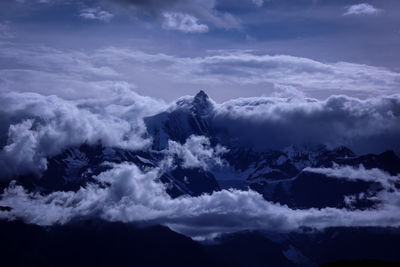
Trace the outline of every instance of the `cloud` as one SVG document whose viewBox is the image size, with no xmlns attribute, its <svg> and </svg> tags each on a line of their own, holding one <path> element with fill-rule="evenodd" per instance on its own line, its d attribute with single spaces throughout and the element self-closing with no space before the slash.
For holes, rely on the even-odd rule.
<svg viewBox="0 0 400 267">
<path fill-rule="evenodd" d="M 252 1 L 254 4 L 255 5 L 258 7 L 262 7 L 263 3 L 264 5 L 264 0 L 252 0 Z"/>
<path fill-rule="evenodd" d="M 347 16 L 348 15 L 375 15 L 382 12 L 383 10 L 376 8 L 370 4 L 364 3 L 359 3 L 361 4 L 357 4 L 346 7 L 346 11 L 343 15 Z"/>
<path fill-rule="evenodd" d="M 130 96 L 135 95 L 134 90 L 170 94 L 177 88 L 195 86 L 222 88 L 240 86 L 242 90 L 253 84 L 260 87 L 269 82 L 275 84 L 274 90 L 284 88 L 285 94 L 276 93 L 274 97 L 259 97 L 239 99 L 228 101 L 217 106 L 214 120 L 217 126 L 227 127 L 231 136 L 238 137 L 245 145 L 264 146 L 279 148 L 295 143 L 317 142 L 335 145 L 347 145 L 359 152 L 380 152 L 387 149 L 399 151 L 399 95 L 389 95 L 398 92 L 400 74 L 387 69 L 357 64 L 343 63 L 324 63 L 304 58 L 284 56 L 258 55 L 247 51 L 218 51 L 213 54 L 202 57 L 181 57 L 165 54 L 154 54 L 126 48 L 109 47 L 92 51 L 60 50 L 44 47 L 21 47 L 3 44 L 0 48 L 0 61 L 13 64 L 4 64 L 0 69 L 0 88 L 1 94 L 9 92 L 35 92 L 41 94 L 44 100 L 46 95 L 57 95 L 60 101 L 92 101 L 98 112 L 106 112 L 99 103 L 107 98 L 121 102 L 122 95 Z M 303 96 L 316 91 L 329 94 L 347 92 L 361 95 L 367 99 L 343 96 L 332 96 L 324 100 L 319 100 Z M 164 104 L 142 105 L 145 111 L 158 107 L 163 108 Z M 14 94 L 16 103 L 25 101 L 25 95 Z M 143 97 L 143 103 L 157 103 L 161 102 L 154 99 Z M 139 106 L 140 101 L 134 101 L 134 96 L 125 101 L 131 101 Z M 2 136 L 7 135 L 9 123 L 2 132 Z M 111 110 L 111 102 L 104 105 Z M 140 85 L 136 89 L 135 82 Z M 24 119 L 30 119 L 29 114 Z"/>
<path fill-rule="evenodd" d="M 39 175 L 46 167 L 46 158 L 62 152 L 65 148 L 85 143 L 94 144 L 100 140 L 104 146 L 118 147 L 130 150 L 141 149 L 151 144 L 143 118 L 163 111 L 174 110 L 180 106 L 165 104 L 161 101 L 138 95 L 126 87 L 121 86 L 115 89 L 110 88 L 103 97 L 74 100 L 68 100 L 55 96 L 46 96 L 34 93 L 19 93 L 9 92 L 0 94 L 0 141 L 2 145 L 0 152 L 0 162 L 3 178 L 10 178 L 14 175 L 33 172 Z M 297 144 L 324 144 L 331 147 L 346 145 L 360 153 L 381 152 L 388 149 L 399 151 L 400 121 L 400 95 L 394 95 L 363 100 L 344 96 L 332 96 L 322 101 L 295 94 L 288 97 L 263 97 L 234 99 L 221 104 L 211 103 L 211 109 L 206 118 L 216 134 L 221 144 L 252 147 L 257 150 L 278 149 Z M 227 150 L 220 146 L 211 146 L 209 140 L 204 137 L 192 136 L 182 144 L 169 140 L 169 149 L 166 153 L 170 158 L 170 165 L 174 163 L 175 157 L 181 159 L 185 167 L 199 167 L 206 168 L 211 164 L 222 164 L 220 157 Z"/>
<path fill-rule="evenodd" d="M 81 10 L 80 15 L 82 18 L 90 20 L 99 20 L 105 22 L 109 22 L 114 16 L 113 14 L 107 11 L 103 10 L 102 10 L 99 8 L 86 8 Z"/>
<path fill-rule="evenodd" d="M 153 67 L 155 62 L 159 62 L 163 69 L 152 68 L 154 72 L 170 78 L 170 82 L 199 84 L 210 87 L 223 88 L 234 86 L 239 86 L 243 89 L 253 85 L 283 87 L 293 87 L 305 92 L 320 92 L 331 93 L 350 92 L 366 96 L 396 93 L 399 85 L 400 77 L 399 73 L 383 68 L 343 62 L 331 63 L 325 63 L 305 58 L 282 55 L 260 55 L 245 51 L 218 51 L 213 55 L 209 55 L 202 57 L 178 57 L 162 54 L 148 54 L 138 51 L 134 51 L 127 49 L 110 48 L 101 51 L 105 56 L 118 58 L 124 56 L 126 61 L 135 62 L 139 61 L 145 66 L 149 64 Z"/>
<path fill-rule="evenodd" d="M 344 201 L 348 207 L 355 209 L 356 205 L 359 200 L 368 200 L 377 203 L 381 206 L 395 206 L 400 204 L 400 194 L 399 190 L 400 180 L 400 175 L 393 176 L 386 172 L 377 168 L 367 169 L 361 164 L 357 167 L 351 166 L 341 166 L 334 164 L 333 168 L 316 168 L 306 167 L 303 171 L 323 174 L 329 177 L 337 179 L 342 179 L 353 182 L 358 181 L 362 181 L 379 184 L 383 188 L 379 189 L 377 193 L 372 191 L 362 192 L 358 194 L 345 196 Z M 400 215 L 400 210 L 397 211 L 393 210 L 394 214 Z"/>
<path fill-rule="evenodd" d="M 197 18 L 191 15 L 180 13 L 165 13 L 163 14 L 164 18 L 164 21 L 162 25 L 163 28 L 169 30 L 176 30 L 181 31 L 187 33 L 204 33 L 209 31 L 208 26 L 204 24 L 199 24 Z"/>
<path fill-rule="evenodd" d="M 191 67 L 193 68 L 193 78 L 199 81 L 203 80 L 210 80 L 215 82 L 219 80 L 250 85 L 253 84 L 270 83 L 281 85 L 293 86 L 307 91 L 312 90 L 337 90 L 339 87 L 342 90 L 366 91 L 371 92 L 387 90 L 389 83 L 395 85 L 393 88 L 398 86 L 398 81 L 400 74 L 381 68 L 364 65 L 343 62 L 331 63 L 324 63 L 305 58 L 282 55 L 258 55 L 243 51 L 235 51 L 230 53 L 224 53 L 197 59 Z"/>
<path fill-rule="evenodd" d="M 227 232 L 249 229 L 261 229 L 275 231 L 292 231 L 304 226 L 320 229 L 335 226 L 400 226 L 399 211 L 399 192 L 386 193 L 380 196 L 383 202 L 378 208 L 369 210 L 351 210 L 332 208 L 298 210 L 292 209 L 287 206 L 265 201 L 261 195 L 253 191 L 227 190 L 202 195 L 198 197 L 189 197 L 185 196 L 173 199 L 166 193 L 164 185 L 158 181 L 159 169 L 153 169 L 143 173 L 133 164 L 123 163 L 116 165 L 112 165 L 113 168 L 100 174 L 96 179 L 102 183 L 108 183 L 108 187 L 90 184 L 76 192 L 54 192 L 48 195 L 41 195 L 37 193 L 28 193 L 22 187 L 12 183 L 1 196 L 0 205 L 12 207 L 12 211 L 0 211 L 0 218 L 14 219 L 19 218 L 27 222 L 41 225 L 62 224 L 79 217 L 98 217 L 112 221 L 133 222 L 144 222 L 168 225 L 174 229 L 194 237 L 212 235 L 216 233 Z"/>
<path fill-rule="evenodd" d="M 241 98 L 215 105 L 211 121 L 216 129 L 222 129 L 220 138 L 221 142 L 235 142 L 245 146 L 250 146 L 256 149 L 280 149 L 295 144 L 325 144 L 332 147 L 346 145 L 353 149 L 358 153 L 382 152 L 388 149 L 400 151 L 399 143 L 400 129 L 400 95 L 371 98 L 363 100 L 345 96 L 332 96 L 324 100 L 320 100 L 298 96 L 286 98 L 263 97 Z"/>
<path fill-rule="evenodd" d="M 174 157 L 179 157 L 177 158 L 183 161 L 182 167 L 186 168 L 202 168 L 206 170 L 210 167 L 218 165 L 223 165 L 223 160 L 219 157 L 229 151 L 222 146 L 218 145 L 212 148 L 209 139 L 203 136 L 197 136 L 193 135 L 188 138 L 184 144 L 179 143 L 171 140 L 168 141 L 168 147 L 166 152 L 169 157 L 167 160 L 169 166 L 176 166 L 176 162 L 174 162 Z"/>
<path fill-rule="evenodd" d="M 218 92 L 229 89 L 230 93 L 242 94 L 256 88 L 266 93 L 274 91 L 278 88 L 294 88 L 308 95 L 348 94 L 364 98 L 397 93 L 400 85 L 400 73 L 384 68 L 344 62 L 327 63 L 305 58 L 283 55 L 258 54 L 248 51 L 218 51 L 197 57 L 182 57 L 160 53 L 148 53 L 139 50 L 119 47 L 106 47 L 90 51 L 62 50 L 45 47 L 24 47 L 11 45 L 0 45 L 0 59 L 4 62 L 13 62 L 13 64 L 4 64 L 0 70 L 0 85 L 3 91 L 38 92 L 45 94 L 54 94 L 67 98 L 74 97 L 97 97 L 100 91 L 106 92 L 110 87 L 116 87 L 125 84 L 139 91 L 146 94 L 171 96 L 184 88 L 209 88 Z"/>
<path fill-rule="evenodd" d="M 70 101 L 54 96 L 45 96 L 33 93 L 0 93 L 0 114 L 1 126 L 0 137 L 4 145 L 0 151 L 1 178 L 9 178 L 17 174 L 26 174 L 31 172 L 37 174 L 46 169 L 46 158 L 60 153 L 68 147 L 80 145 L 84 143 L 94 144 L 100 141 L 105 146 L 119 147 L 130 150 L 140 149 L 148 146 L 152 141 L 146 137 L 146 129 L 143 122 L 143 117 L 150 114 L 163 107 L 163 103 L 150 98 L 142 97 L 128 90 L 121 90 L 113 95 L 109 95 L 105 98 L 74 101 Z"/>
<path fill-rule="evenodd" d="M 144 1 L 140 0 L 109 0 L 109 2 L 126 5 L 134 9 L 139 17 L 145 13 L 157 18 L 161 16 L 164 20 L 163 27 L 167 29 L 176 29 L 183 30 L 184 27 L 186 32 L 205 32 L 208 31 L 208 26 L 204 24 L 197 24 L 198 19 L 212 25 L 217 28 L 224 29 L 241 29 L 241 24 L 238 19 L 231 14 L 226 12 L 222 12 L 217 9 L 217 0 L 169 0 L 165 1 L 159 0 Z M 192 28 L 192 30 L 188 31 L 188 28 Z"/>
<path fill-rule="evenodd" d="M 306 167 L 303 171 L 323 174 L 329 177 L 340 179 L 344 179 L 350 181 L 358 181 L 374 182 L 380 184 L 387 190 L 395 190 L 395 183 L 400 183 L 400 176 L 393 176 L 377 168 L 367 169 L 362 165 L 357 167 L 333 165 L 335 166 L 332 168 L 316 168 Z"/>
</svg>

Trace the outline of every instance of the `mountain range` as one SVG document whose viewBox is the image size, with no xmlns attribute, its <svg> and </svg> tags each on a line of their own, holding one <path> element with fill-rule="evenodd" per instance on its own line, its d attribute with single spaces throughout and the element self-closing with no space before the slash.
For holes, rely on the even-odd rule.
<svg viewBox="0 0 400 267">
<path fill-rule="evenodd" d="M 153 144 L 145 149 L 135 150 L 104 146 L 101 139 L 97 144 L 84 144 L 67 148 L 60 154 L 47 158 L 47 169 L 39 175 L 35 174 L 20 175 L 11 178 L 29 191 L 45 195 L 57 191 L 76 191 L 90 183 L 100 183 L 95 177 L 111 168 L 112 164 L 127 162 L 134 164 L 142 171 L 158 168 L 163 170 L 158 179 L 172 198 L 187 196 L 195 197 L 223 190 L 251 190 L 260 193 L 265 200 L 287 206 L 293 209 L 331 208 L 367 210 L 380 205 L 381 200 L 377 196 L 386 189 L 383 180 L 360 177 L 353 179 L 339 179 L 323 171 L 344 168 L 362 169 L 367 172 L 379 170 L 393 177 L 400 177 L 400 158 L 391 150 L 378 154 L 358 155 L 348 147 L 314 143 L 294 144 L 278 149 L 244 143 L 216 119 L 213 101 L 201 90 L 196 96 L 181 98 L 167 110 L 144 119 L 147 130 L 147 138 L 151 138 Z M 114 223 L 107 226 L 107 222 L 93 222 L 87 223 L 73 223 L 66 226 L 55 226 L 44 231 L 35 226 L 26 226 L 20 222 L 14 224 L 3 222 L 2 228 L 24 233 L 20 242 L 25 243 L 24 236 L 32 236 L 44 236 L 47 244 L 42 244 L 43 249 L 49 249 L 50 242 L 65 250 L 65 245 L 60 243 L 59 238 L 74 246 L 80 241 L 75 239 L 81 234 L 89 247 L 91 238 L 98 239 L 97 234 L 114 243 L 113 234 L 120 235 L 124 242 L 121 249 L 126 250 L 132 242 L 123 238 L 124 233 L 137 237 L 151 250 L 155 242 L 150 239 L 166 238 L 182 252 L 172 254 L 184 258 L 203 256 L 203 262 L 197 262 L 198 265 L 235 266 L 261 266 L 269 262 L 273 266 L 289 266 L 293 265 L 310 266 L 346 259 L 375 259 L 389 261 L 400 261 L 400 256 L 396 253 L 400 240 L 398 228 L 355 227 L 343 228 L 329 228 L 322 232 L 303 227 L 299 232 L 281 233 L 249 231 L 223 234 L 211 241 L 195 242 L 165 228 L 131 228 Z M 199 136 L 205 138 L 201 146 L 218 152 L 218 156 L 207 159 L 207 166 L 200 165 L 188 166 L 184 158 L 168 152 L 172 144 L 184 145 L 190 138 Z M 32 250 L 36 243 L 22 245 L 2 246 L 2 254 L 14 255 L 19 249 Z M 174 260 L 165 251 L 172 251 L 164 243 L 157 247 L 170 265 Z M 68 258 L 68 253 L 52 248 L 53 252 Z M 136 241 L 132 241 L 136 251 L 145 250 Z M 1 180 L 1 190 L 8 188 L 8 181 Z M 395 188 L 400 189 L 400 178 L 392 182 Z M 188 261 L 177 261 L 176 266 L 195 263 Z M 94 249 L 79 245 L 80 249 L 94 253 Z M 173 167 L 163 167 L 169 159 L 173 161 Z M 52 266 L 35 258 L 35 264 Z M 21 266 L 30 262 L 28 257 L 25 261 L 17 261 Z M 345 248 L 354 249 L 357 253 L 348 254 Z M 100 245 L 99 251 L 107 250 L 107 246 Z M 8 233 L 9 242 L 15 242 Z M 70 253 L 79 253 L 76 247 Z M 82 229 L 92 229 L 84 234 Z M 145 258 L 141 257 L 140 262 L 145 263 Z M 71 233 L 71 238 L 62 232 Z M 3 211 L 13 207 L 2 207 Z M 112 250 L 117 256 L 121 252 Z M 266 136 L 264 143 L 270 142 Z M 153 265 L 160 261 L 151 261 Z"/>
</svg>

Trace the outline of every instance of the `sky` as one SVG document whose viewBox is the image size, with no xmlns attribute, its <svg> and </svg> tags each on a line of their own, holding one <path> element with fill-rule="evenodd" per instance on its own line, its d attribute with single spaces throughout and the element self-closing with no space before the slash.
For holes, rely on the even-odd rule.
<svg viewBox="0 0 400 267">
<path fill-rule="evenodd" d="M 396 0 L 347 1 L 343 0 L 251 0 L 228 1 L 224 0 L 51 0 L 2 0 L 0 6 L 0 90 L 18 92 L 36 92 L 46 95 L 55 95 L 68 99 L 92 98 L 123 86 L 143 95 L 161 99 L 168 102 L 184 95 L 192 95 L 201 89 L 206 91 L 215 101 L 220 102 L 239 97 L 264 96 L 296 91 L 309 97 L 324 99 L 332 95 L 346 95 L 363 99 L 373 97 L 398 93 L 400 81 L 400 15 L 400 2 Z"/>
</svg>

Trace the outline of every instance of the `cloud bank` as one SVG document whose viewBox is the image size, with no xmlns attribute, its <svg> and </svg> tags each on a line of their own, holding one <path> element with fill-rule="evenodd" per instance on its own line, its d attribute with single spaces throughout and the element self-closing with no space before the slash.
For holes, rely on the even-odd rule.
<svg viewBox="0 0 400 267">
<path fill-rule="evenodd" d="M 265 201 L 260 194 L 252 191 L 224 190 L 210 194 L 205 194 L 198 197 L 180 197 L 172 200 L 165 191 L 164 185 L 157 181 L 159 170 L 153 169 L 143 173 L 133 164 L 123 163 L 115 166 L 110 170 L 102 173 L 96 178 L 99 182 L 108 183 L 110 187 L 101 187 L 97 185 L 90 184 L 76 192 L 55 192 L 48 195 L 41 195 L 37 193 L 28 193 L 23 188 L 12 183 L 8 189 L 1 196 L 0 205 L 13 207 L 12 211 L 0 211 L 0 217 L 10 219 L 19 218 L 31 223 L 42 225 L 61 224 L 66 223 L 74 218 L 91 217 L 95 216 L 112 221 L 158 223 L 168 225 L 178 231 L 194 237 L 212 235 L 216 233 L 227 232 L 249 229 L 260 229 L 276 231 L 292 231 L 304 226 L 320 229 L 332 226 L 400 226 L 399 201 L 399 192 L 385 192 L 380 195 L 382 202 L 378 209 L 364 210 L 351 210 L 331 208 L 300 210 L 295 210 L 283 205 Z"/>
<path fill-rule="evenodd" d="M 129 90 L 122 90 L 104 99 L 70 101 L 54 96 L 45 96 L 33 93 L 4 93 L 0 94 L 0 119 L 1 123 L 0 134 L 2 147 L 0 151 L 0 165 L 2 170 L 1 177 L 11 177 L 16 174 L 25 174 L 32 172 L 37 174 L 46 169 L 46 158 L 59 154 L 65 149 L 71 146 L 77 146 L 84 143 L 93 144 L 100 142 L 106 146 L 118 147 L 130 150 L 141 149 L 151 144 L 151 140 L 146 135 L 146 130 L 142 118 L 156 111 L 164 104 L 150 98 L 142 97 Z"/>
<path fill-rule="evenodd" d="M 232 138 L 244 146 L 251 146 L 257 149 L 280 149 L 293 144 L 324 144 L 332 147 L 347 145 L 358 153 L 382 152 L 388 149 L 400 151 L 399 143 L 400 129 L 400 95 L 373 98 L 364 100 L 345 96 L 332 96 L 323 101 L 307 98 L 300 95 L 296 95 L 285 98 L 277 97 L 242 98 L 225 102 L 215 106 L 213 119 L 215 127 L 226 130 L 226 135 L 221 137 L 222 142 Z"/>
<path fill-rule="evenodd" d="M 161 101 L 139 95 L 124 87 L 109 91 L 106 98 L 97 97 L 92 99 L 68 100 L 54 96 L 45 96 L 34 93 L 17 93 L 9 92 L 0 94 L 0 165 L 3 169 L 2 177 L 10 178 L 14 175 L 32 172 L 38 175 L 46 168 L 46 158 L 59 154 L 66 148 L 86 143 L 95 144 L 101 141 L 104 146 L 124 148 L 130 150 L 144 149 L 152 144 L 151 136 L 147 132 L 143 118 L 163 111 L 174 110 L 180 107 L 173 104 L 167 105 Z M 358 153 L 382 152 L 389 149 L 399 152 L 400 120 L 400 95 L 395 95 L 363 100 L 342 96 L 332 96 L 323 101 L 309 98 L 299 95 L 293 95 L 285 98 L 276 97 L 243 98 L 225 102 L 221 104 L 211 103 L 211 111 L 206 115 L 221 144 L 256 148 L 256 150 L 281 149 L 291 145 L 316 144 L 324 144 L 330 147 L 346 145 Z M 188 167 L 207 167 L 210 163 L 208 159 L 213 158 L 215 164 L 223 164 L 216 159 L 227 150 L 221 146 L 211 147 L 208 138 L 192 136 L 183 145 L 170 140 L 168 152 L 172 160 L 177 156 L 183 159 L 183 164 Z"/>
<path fill-rule="evenodd" d="M 331 63 L 321 62 L 306 58 L 283 55 L 258 54 L 250 51 L 215 51 L 199 57 L 182 57 L 159 53 L 148 53 L 139 50 L 117 47 L 100 48 L 92 51 L 60 50 L 44 47 L 17 47 L 10 44 L 0 44 L 0 60 L 13 63 L 0 65 L 0 85 L 2 91 L 35 92 L 46 94 L 55 94 L 64 98 L 97 97 L 108 91 L 110 87 L 129 87 L 143 93 L 171 98 L 178 97 L 191 91 L 196 92 L 200 85 L 212 94 L 218 95 L 222 92 L 228 92 L 224 98 L 231 94 L 243 94 L 256 88 L 267 95 L 282 88 L 293 88 L 307 95 L 317 95 L 328 96 L 334 94 L 344 94 L 364 98 L 398 93 L 400 82 L 400 74 L 392 70 L 365 65 L 342 62 Z"/>
</svg>

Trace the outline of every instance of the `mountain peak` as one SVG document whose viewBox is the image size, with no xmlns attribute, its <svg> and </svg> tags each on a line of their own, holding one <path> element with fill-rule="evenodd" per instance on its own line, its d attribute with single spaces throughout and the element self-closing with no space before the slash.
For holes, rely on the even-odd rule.
<svg viewBox="0 0 400 267">
<path fill-rule="evenodd" d="M 197 100 L 195 99 L 202 100 L 207 100 L 209 98 L 207 94 L 202 90 L 201 90 L 195 95 L 194 99 Z"/>
<path fill-rule="evenodd" d="M 212 105 L 212 104 L 207 94 L 202 90 L 200 90 L 194 97 L 193 102 L 193 106 L 196 110 L 197 112 L 202 113 L 207 113 L 211 107 Z"/>
</svg>

